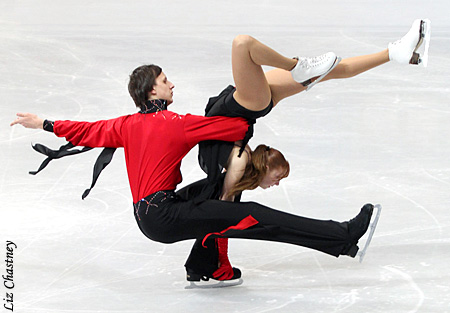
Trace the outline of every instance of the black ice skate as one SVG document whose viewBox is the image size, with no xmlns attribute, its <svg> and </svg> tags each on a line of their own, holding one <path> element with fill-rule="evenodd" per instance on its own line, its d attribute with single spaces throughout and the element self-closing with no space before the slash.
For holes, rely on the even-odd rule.
<svg viewBox="0 0 450 313">
<path fill-rule="evenodd" d="M 360 250 L 357 255 L 358 255 L 360 259 L 359 260 L 360 264 L 362 262 L 368 248 L 372 239 L 374 233 L 380 216 L 382 208 L 380 204 L 378 204 L 373 207 L 377 210 L 376 215 L 372 220 L 370 224 L 370 229 L 368 237 L 364 246 L 363 249 Z"/>
<path fill-rule="evenodd" d="M 360 238 L 365 234 L 368 228 L 373 211 L 374 206 L 371 204 L 365 204 L 361 209 L 359 214 L 348 222 L 348 231 L 351 238 L 357 243 Z"/>
<path fill-rule="evenodd" d="M 189 281 L 190 285 L 185 287 L 185 289 L 189 289 L 202 288 L 200 289 L 217 288 L 228 287 L 240 285 L 243 283 L 243 279 L 241 278 L 242 272 L 237 268 L 233 268 L 233 273 L 234 273 L 232 278 L 227 280 L 218 280 L 212 277 L 204 275 L 199 274 L 187 268 L 187 281 Z"/>
<path fill-rule="evenodd" d="M 354 218 L 347 222 L 348 231 L 350 236 L 354 242 L 353 244 L 349 244 L 343 251 L 342 254 L 352 257 L 360 256 L 359 257 L 360 264 L 362 262 L 370 243 L 376 228 L 381 212 L 381 205 L 378 204 L 374 206 L 371 204 L 365 204 L 362 208 L 359 214 Z M 360 239 L 367 231 L 370 226 L 370 231 L 366 241 L 362 250 L 360 250 L 357 244 Z M 376 216 L 372 219 L 374 207 L 377 211 Z"/>
</svg>

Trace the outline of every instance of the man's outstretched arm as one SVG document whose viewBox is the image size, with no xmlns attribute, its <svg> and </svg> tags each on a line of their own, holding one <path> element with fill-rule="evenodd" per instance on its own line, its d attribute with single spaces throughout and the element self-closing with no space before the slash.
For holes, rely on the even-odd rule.
<svg viewBox="0 0 450 313">
<path fill-rule="evenodd" d="M 12 126 L 18 124 L 19 124 L 27 128 L 36 129 L 43 129 L 43 126 L 44 120 L 36 115 L 31 113 L 18 113 L 16 114 L 17 118 L 9 125 Z"/>
<path fill-rule="evenodd" d="M 108 147 L 112 148 L 123 147 L 122 138 L 120 133 L 121 125 L 125 117 L 121 117 L 113 119 L 93 122 L 63 121 L 58 121 L 46 123 L 44 119 L 40 118 L 36 115 L 31 113 L 17 113 L 17 117 L 10 125 L 12 126 L 18 124 L 31 129 L 42 129 L 53 132 L 59 137 L 64 137 L 75 146 L 98 147 Z"/>
</svg>

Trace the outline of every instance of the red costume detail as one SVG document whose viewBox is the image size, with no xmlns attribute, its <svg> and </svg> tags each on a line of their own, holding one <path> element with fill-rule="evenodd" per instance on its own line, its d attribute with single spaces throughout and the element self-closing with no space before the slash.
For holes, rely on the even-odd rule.
<svg viewBox="0 0 450 313">
<path fill-rule="evenodd" d="M 228 258 L 228 238 L 218 238 L 217 237 L 216 242 L 218 249 L 218 257 L 220 264 L 219 268 L 213 273 L 213 277 L 219 280 L 228 280 L 233 278 L 234 272 L 230 262 Z"/>
<path fill-rule="evenodd" d="M 137 113 L 108 120 L 93 122 L 55 121 L 54 126 L 54 133 L 59 137 L 64 137 L 73 144 L 79 146 L 116 148 L 124 146 L 129 181 L 134 203 L 151 194 L 163 190 L 175 190 L 177 185 L 183 180 L 180 170 L 182 158 L 199 142 L 205 140 L 237 141 L 243 138 L 248 128 L 248 122 L 242 118 L 214 117 L 206 117 L 187 114 L 188 115 L 180 115 L 167 110 L 150 114 Z"/>
<path fill-rule="evenodd" d="M 227 231 L 230 230 L 243 230 L 260 223 L 250 215 L 240 221 L 237 225 L 231 226 L 220 232 L 214 233 L 210 233 L 208 234 L 203 238 L 202 245 L 206 248 L 205 244 L 204 244 L 207 239 L 212 235 L 224 236 Z"/>
</svg>

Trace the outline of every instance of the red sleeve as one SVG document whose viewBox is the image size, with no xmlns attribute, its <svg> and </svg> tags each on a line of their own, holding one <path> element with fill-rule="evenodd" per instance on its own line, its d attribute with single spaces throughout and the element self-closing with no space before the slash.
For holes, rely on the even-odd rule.
<svg viewBox="0 0 450 313">
<path fill-rule="evenodd" d="M 242 140 L 244 137 L 249 125 L 247 121 L 243 118 L 235 118 L 219 116 L 211 117 L 207 117 L 187 114 L 185 117 L 185 135 L 189 144 L 194 145 L 203 140 L 212 140 L 233 141 Z"/>
<path fill-rule="evenodd" d="M 54 126 L 54 133 L 59 137 L 65 137 L 66 140 L 77 146 L 98 147 L 107 147 L 112 148 L 123 147 L 123 137 L 121 133 L 122 125 L 127 116 L 123 116 L 118 118 L 107 120 L 103 120 L 95 122 L 58 121 L 55 121 Z"/>
</svg>

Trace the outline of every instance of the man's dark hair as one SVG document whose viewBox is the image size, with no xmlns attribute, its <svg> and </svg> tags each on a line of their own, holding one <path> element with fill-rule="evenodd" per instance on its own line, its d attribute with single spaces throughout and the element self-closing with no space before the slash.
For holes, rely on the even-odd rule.
<svg viewBox="0 0 450 313">
<path fill-rule="evenodd" d="M 144 65 L 139 67 L 134 70 L 130 76 L 130 79 L 128 87 L 129 92 L 135 103 L 136 107 L 143 108 L 148 99 L 148 93 L 153 90 L 153 87 L 156 83 L 156 78 L 161 74 L 162 70 L 159 66 L 151 64 L 152 65 Z"/>
</svg>

